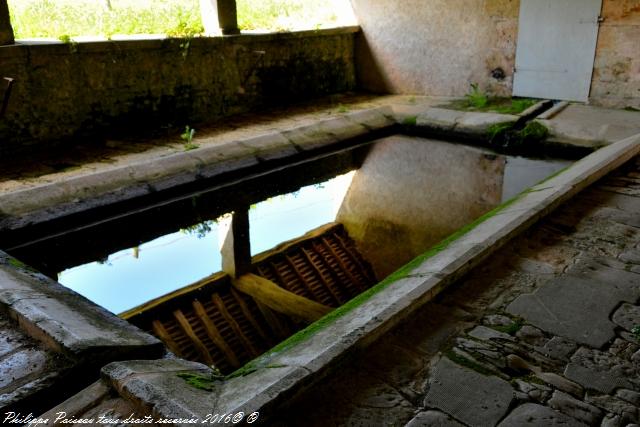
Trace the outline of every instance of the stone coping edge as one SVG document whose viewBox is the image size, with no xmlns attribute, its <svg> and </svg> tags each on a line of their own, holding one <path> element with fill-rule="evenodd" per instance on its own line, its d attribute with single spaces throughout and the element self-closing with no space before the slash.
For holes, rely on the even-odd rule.
<svg viewBox="0 0 640 427">
<path fill-rule="evenodd" d="M 175 186 L 213 177 L 229 172 L 257 165 L 266 161 L 282 159 L 295 154 L 337 145 L 346 140 L 365 136 L 371 132 L 388 128 L 397 125 L 391 107 L 384 106 L 351 112 L 307 125 L 221 144 L 210 144 L 191 151 L 179 152 L 126 165 L 120 165 L 87 174 L 69 177 L 45 184 L 0 194 L 0 230 L 12 230 L 75 213 L 161 191 Z M 197 141 L 206 145 L 207 137 Z"/>
<path fill-rule="evenodd" d="M 0 309 L 16 322 L 27 335 L 41 342 L 52 351 L 70 356 L 74 361 L 96 366 L 116 360 L 131 358 L 159 358 L 165 353 L 164 345 L 157 339 L 46 276 L 32 269 L 0 250 Z"/>
<path fill-rule="evenodd" d="M 354 34 L 360 32 L 360 27 L 355 25 L 312 30 L 305 30 L 282 32 L 260 33 L 242 33 L 237 35 L 223 36 L 202 36 L 190 38 L 191 47 L 207 49 L 232 43 L 237 44 L 287 40 L 314 37 L 325 37 Z M 156 50 L 172 44 L 177 46 L 184 41 L 187 37 L 172 37 L 157 35 L 149 35 L 148 39 L 135 37 L 130 39 L 119 38 L 111 40 L 73 40 L 77 53 L 81 54 L 88 53 L 110 52 L 114 50 L 122 51 L 139 50 Z M 35 50 L 41 55 L 45 52 L 63 55 L 69 55 L 69 44 L 58 40 L 41 40 L 19 39 L 13 44 L 0 46 L 0 58 L 9 58 L 13 56 L 26 55 Z"/>
<path fill-rule="evenodd" d="M 353 351 L 368 345 L 410 316 L 444 289 L 475 267 L 501 247 L 562 204 L 599 179 L 640 154 L 640 133 L 598 150 L 564 170 L 529 189 L 480 218 L 416 259 L 377 285 L 303 330 L 223 380 L 211 379 L 210 392 L 176 380 L 176 361 L 171 361 L 171 372 L 162 373 L 162 361 L 146 361 L 115 362 L 103 368 L 103 376 L 119 392 L 156 415 L 168 417 L 185 416 L 203 417 L 212 410 L 219 413 L 260 412 L 261 422 L 274 410 L 324 377 Z M 202 372 L 205 367 L 195 369 L 191 361 L 178 363 L 185 371 Z"/>
</svg>

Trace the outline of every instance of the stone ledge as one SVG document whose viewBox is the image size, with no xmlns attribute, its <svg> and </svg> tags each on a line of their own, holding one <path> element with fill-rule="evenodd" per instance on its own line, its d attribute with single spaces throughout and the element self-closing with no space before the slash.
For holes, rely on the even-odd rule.
<svg viewBox="0 0 640 427">
<path fill-rule="evenodd" d="M 508 123 L 514 123 L 519 120 L 519 116 L 513 115 L 493 113 L 467 112 L 442 108 L 430 108 L 416 116 L 416 126 L 424 130 L 436 132 L 450 132 L 455 135 L 478 139 L 479 138 L 483 140 L 487 138 L 487 133 L 492 126 Z"/>
<path fill-rule="evenodd" d="M 218 145 L 210 145 L 190 151 L 171 154 L 80 176 L 76 176 L 52 183 L 0 194 L 0 229 L 9 230 L 97 207 L 133 198 L 179 185 L 257 165 L 259 162 L 281 159 L 299 152 L 315 150 L 338 144 L 350 138 L 362 137 L 373 131 L 384 129 L 396 125 L 391 107 L 385 106 L 346 114 L 311 124 Z"/>
<path fill-rule="evenodd" d="M 541 183 L 486 215 L 464 231 L 440 244 L 361 296 L 295 335 L 268 353 L 260 357 L 238 372 L 213 392 L 209 399 L 215 399 L 217 411 L 243 412 L 261 411 L 261 417 L 269 417 L 269 412 L 292 396 L 303 391 L 328 374 L 331 369 L 355 350 L 369 344 L 405 319 L 449 285 L 541 218 L 600 178 L 640 153 L 640 134 L 595 152 L 558 175 Z M 174 396 L 186 396 L 193 392 L 188 384 L 171 381 L 178 388 L 172 391 Z M 189 412 L 204 416 L 202 404 L 194 401 L 185 402 L 181 397 L 175 397 L 183 404 L 189 405 Z M 142 390 L 153 385 L 140 375 L 136 387 Z M 170 380 L 171 372 L 153 380 L 156 385 Z"/>
<path fill-rule="evenodd" d="M 262 42 L 313 37 L 324 37 L 354 34 L 360 31 L 360 26 L 345 26 L 325 29 L 267 33 L 249 33 L 230 36 L 207 36 L 191 38 L 191 48 L 205 49 L 230 43 L 243 43 Z M 120 51 L 155 50 L 174 43 L 176 47 L 183 42 L 184 38 L 174 38 L 161 35 L 149 35 L 147 39 L 134 38 L 128 39 L 84 41 L 76 42 L 82 53 L 91 53 L 110 52 L 114 50 Z M 18 54 L 26 56 L 28 51 L 38 51 L 33 54 L 43 54 L 40 52 L 50 52 L 65 55 L 69 53 L 69 44 L 56 40 L 17 40 L 15 44 L 0 46 L 0 58 L 11 58 Z"/>
<path fill-rule="evenodd" d="M 98 364 L 120 359 L 138 357 L 158 358 L 164 353 L 164 346 L 160 341 L 49 278 L 33 271 L 5 253 L 0 252 L 0 308 L 16 321 L 24 332 L 42 343 L 53 351 L 68 355 L 81 363 Z"/>
</svg>

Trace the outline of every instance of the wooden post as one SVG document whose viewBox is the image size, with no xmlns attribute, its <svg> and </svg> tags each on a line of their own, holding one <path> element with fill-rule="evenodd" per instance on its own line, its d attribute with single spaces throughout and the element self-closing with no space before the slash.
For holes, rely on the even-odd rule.
<svg viewBox="0 0 640 427">
<path fill-rule="evenodd" d="M 0 0 L 0 45 L 8 45 L 14 43 L 14 36 L 13 29 L 11 25 L 8 4 L 7 0 Z"/>
<path fill-rule="evenodd" d="M 200 0 L 201 14 L 206 33 L 211 34 L 233 35 L 240 34 L 237 22 L 237 8 L 235 0 Z"/>
<path fill-rule="evenodd" d="M 234 211 L 232 215 L 231 223 L 221 248 L 222 260 L 222 270 L 228 274 L 233 278 L 238 277 L 250 271 L 251 265 L 250 239 L 249 236 L 249 219 L 248 206 L 242 206 Z"/>
</svg>

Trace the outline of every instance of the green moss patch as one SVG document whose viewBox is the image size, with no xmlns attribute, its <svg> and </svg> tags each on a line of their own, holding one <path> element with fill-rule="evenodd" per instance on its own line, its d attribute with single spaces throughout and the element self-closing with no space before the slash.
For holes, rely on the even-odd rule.
<svg viewBox="0 0 640 427">
<path fill-rule="evenodd" d="M 535 154 L 537 150 L 540 151 L 540 147 L 538 143 L 545 140 L 549 136 L 549 131 L 547 127 L 538 121 L 530 121 L 523 128 L 519 129 L 516 127 L 516 123 L 512 122 L 502 123 L 492 125 L 487 131 L 486 137 L 490 144 L 497 149 L 507 150 L 510 152 Z"/>
<path fill-rule="evenodd" d="M 509 334 L 510 335 L 514 335 L 524 326 L 524 322 L 522 319 L 518 318 L 508 325 L 502 325 L 492 326 L 492 328 L 498 331 Z"/>
<path fill-rule="evenodd" d="M 176 375 L 183 379 L 190 385 L 196 388 L 207 391 L 213 391 L 215 388 L 215 384 L 222 379 L 213 375 L 209 376 L 187 373 L 180 373 Z"/>
<path fill-rule="evenodd" d="M 411 126 L 415 126 L 417 123 L 417 116 L 408 116 L 410 117 L 406 117 L 402 122 L 403 125 Z"/>
<path fill-rule="evenodd" d="M 460 100 L 452 101 L 442 107 L 461 111 L 482 112 L 493 112 L 501 114 L 507 114 L 516 115 L 521 113 L 538 102 L 538 100 L 534 99 L 522 98 L 518 99 L 501 97 L 487 97 L 484 102 L 481 96 L 474 96 Z"/>
<path fill-rule="evenodd" d="M 450 350 L 444 353 L 444 355 L 453 362 L 459 365 L 467 368 L 477 372 L 483 375 L 488 376 L 495 375 L 495 372 L 494 372 L 475 362 L 456 354 L 453 350 Z"/>
</svg>

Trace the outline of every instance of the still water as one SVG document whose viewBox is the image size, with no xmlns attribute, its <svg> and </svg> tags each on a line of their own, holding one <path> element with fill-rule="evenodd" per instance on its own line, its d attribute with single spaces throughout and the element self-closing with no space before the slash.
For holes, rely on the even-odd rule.
<svg viewBox="0 0 640 427">
<path fill-rule="evenodd" d="M 425 173 L 402 169 L 408 160 L 394 152 L 401 144 L 408 143 L 409 161 L 415 169 L 430 161 L 434 164 L 425 168 L 442 166 L 453 175 L 463 175 L 462 185 L 476 179 L 492 183 L 491 192 L 482 195 L 486 210 L 515 195 L 568 165 L 568 161 L 531 159 L 519 157 L 499 156 L 476 148 L 434 141 L 432 146 L 408 137 L 398 137 L 398 141 L 387 141 L 394 150 L 384 150 L 384 142 L 377 145 L 383 157 L 382 168 L 373 162 L 371 178 L 366 178 L 367 160 L 359 171 L 353 171 L 316 184 L 305 186 L 294 192 L 272 197 L 251 206 L 249 211 L 251 250 L 252 255 L 268 250 L 282 242 L 298 237 L 315 228 L 334 221 L 345 201 L 356 200 L 352 191 L 362 188 L 360 196 L 368 191 L 389 188 L 389 193 L 377 202 L 376 195 L 369 199 L 375 204 L 373 217 L 363 216 L 363 222 L 376 219 L 375 210 L 392 211 L 394 191 L 413 195 L 412 203 L 432 185 L 423 180 L 406 187 L 404 183 Z M 218 218 L 206 220 L 186 229 L 179 229 L 143 243 L 114 252 L 102 259 L 65 269 L 57 274 L 59 282 L 115 313 L 122 312 L 197 281 L 221 269 L 220 246 L 229 225 L 229 215 L 223 215 Z M 457 189 L 445 187 L 444 199 L 460 204 L 456 199 Z M 465 156 L 471 159 L 458 170 L 450 159 L 460 159 Z M 486 170 L 464 175 L 476 163 Z M 433 183 L 448 182 L 443 175 L 429 178 Z M 414 219 L 428 211 L 421 212 L 419 207 L 412 206 Z M 442 160 L 429 158 L 437 155 L 438 150 L 444 150 Z M 446 216 L 449 211 L 446 206 L 440 206 L 441 214 Z M 425 161 L 413 154 L 422 150 Z M 375 265 L 375 256 L 366 257 Z M 356 231 L 353 237 L 360 246 Z M 495 194 L 487 202 L 487 194 Z M 463 157 L 458 150 L 466 150 Z M 384 156 L 392 156 L 388 161 Z M 410 252 L 407 257 L 416 255 Z"/>
</svg>

